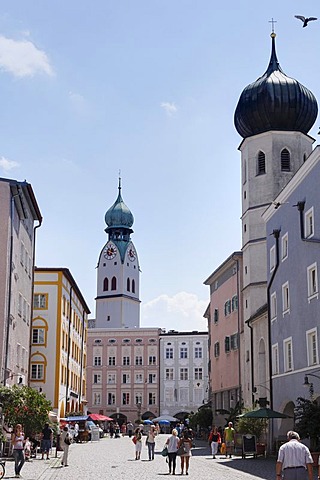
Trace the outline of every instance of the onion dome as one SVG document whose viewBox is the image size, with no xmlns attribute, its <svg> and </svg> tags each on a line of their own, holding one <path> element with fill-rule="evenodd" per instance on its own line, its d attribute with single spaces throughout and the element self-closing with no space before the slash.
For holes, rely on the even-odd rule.
<svg viewBox="0 0 320 480">
<path fill-rule="evenodd" d="M 266 72 L 254 82 L 247 86 L 243 91 L 238 102 L 234 117 L 234 121 L 236 129 L 241 136 L 245 138 L 265 132 L 273 130 L 280 131 L 297 131 L 307 134 L 312 127 L 317 117 L 318 108 L 316 99 L 312 92 L 305 87 L 296 80 L 284 74 L 280 66 L 277 58 L 275 46 L 275 33 L 271 33 L 272 47 L 270 62 Z"/>
<path fill-rule="evenodd" d="M 105 215 L 105 221 L 109 228 L 108 227 L 107 231 L 115 228 L 126 229 L 130 229 L 134 222 L 134 217 L 130 210 L 126 205 L 123 200 L 121 194 L 121 180 L 119 177 L 119 185 L 118 189 L 119 191 L 118 196 L 114 204 L 108 210 Z"/>
</svg>

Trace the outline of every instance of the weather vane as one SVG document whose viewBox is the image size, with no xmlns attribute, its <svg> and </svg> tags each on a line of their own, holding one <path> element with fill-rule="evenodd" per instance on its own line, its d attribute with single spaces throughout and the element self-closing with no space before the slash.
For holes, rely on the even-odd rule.
<svg viewBox="0 0 320 480">
<path fill-rule="evenodd" d="M 276 21 L 272 18 L 271 21 L 268 22 L 272 24 L 272 33 L 276 33 L 274 31 L 274 24 L 278 22 Z"/>
</svg>

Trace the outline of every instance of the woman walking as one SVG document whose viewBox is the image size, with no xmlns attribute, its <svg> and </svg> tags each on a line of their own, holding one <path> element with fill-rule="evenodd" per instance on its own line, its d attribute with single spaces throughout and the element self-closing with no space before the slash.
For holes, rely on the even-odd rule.
<svg viewBox="0 0 320 480">
<path fill-rule="evenodd" d="M 210 433 L 208 440 L 211 447 L 211 448 L 213 459 L 215 459 L 218 451 L 218 447 L 221 442 L 221 437 L 217 427 L 213 427 L 213 428 Z"/>
<path fill-rule="evenodd" d="M 189 436 L 189 434 L 187 430 L 185 430 L 182 435 L 183 435 L 179 443 L 179 448 L 183 446 L 185 451 L 186 452 L 181 455 L 181 474 L 185 473 L 184 472 L 184 464 L 186 468 L 186 475 L 188 475 L 189 465 L 191 455 L 192 441 Z"/>
<path fill-rule="evenodd" d="M 148 447 L 148 451 L 149 461 L 154 460 L 155 442 L 156 432 L 155 427 L 156 426 L 152 425 L 147 435 L 146 443 Z"/>
<path fill-rule="evenodd" d="M 142 436 L 139 426 L 135 431 L 135 460 L 140 460 L 142 448 Z"/>
<path fill-rule="evenodd" d="M 24 449 L 25 437 L 22 428 L 22 424 L 17 424 L 11 436 L 11 441 L 13 448 L 13 454 L 15 462 L 15 478 L 20 478 L 20 472 L 25 461 Z"/>
<path fill-rule="evenodd" d="M 68 465 L 68 459 L 69 447 L 71 443 L 71 437 L 67 426 L 65 426 L 61 434 L 61 446 L 63 450 L 63 456 L 61 461 L 61 465 L 67 467 Z"/>
<path fill-rule="evenodd" d="M 169 474 L 175 475 L 176 463 L 177 452 L 179 443 L 178 433 L 176 429 L 172 429 L 172 435 L 167 439 L 166 444 L 168 449 L 169 469 Z"/>
</svg>

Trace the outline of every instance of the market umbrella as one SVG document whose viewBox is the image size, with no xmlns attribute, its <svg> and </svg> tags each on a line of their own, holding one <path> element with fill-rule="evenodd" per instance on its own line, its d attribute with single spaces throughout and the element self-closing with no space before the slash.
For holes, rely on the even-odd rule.
<svg viewBox="0 0 320 480">
<path fill-rule="evenodd" d="M 113 419 L 107 416 L 100 414 L 90 414 L 89 417 L 91 420 L 96 421 L 109 421 L 113 420 Z"/>
<path fill-rule="evenodd" d="M 169 422 L 179 422 L 179 419 L 176 418 L 172 416 L 168 415 L 162 415 L 153 419 L 153 422 L 161 423 L 162 420 L 165 420 Z"/>
<path fill-rule="evenodd" d="M 275 411 L 269 408 L 259 408 L 261 409 L 251 411 L 246 413 L 242 415 L 242 418 L 261 418 L 265 419 L 280 418 L 291 418 L 291 417 L 287 415 L 277 411 Z"/>
<path fill-rule="evenodd" d="M 143 424 L 146 425 L 152 425 L 153 423 L 151 420 L 147 419 L 143 421 Z"/>
<path fill-rule="evenodd" d="M 158 423 L 162 425 L 170 425 L 170 421 L 168 420 L 162 419 L 161 421 L 160 419 Z"/>
</svg>

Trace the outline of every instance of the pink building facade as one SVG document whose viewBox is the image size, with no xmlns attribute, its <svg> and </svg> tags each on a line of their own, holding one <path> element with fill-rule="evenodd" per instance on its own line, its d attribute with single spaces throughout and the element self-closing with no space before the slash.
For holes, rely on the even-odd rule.
<svg viewBox="0 0 320 480">
<path fill-rule="evenodd" d="M 219 425 L 225 422 L 225 414 L 241 403 L 242 396 L 241 389 L 241 364 L 240 360 L 243 325 L 241 310 L 242 274 L 242 252 L 234 252 L 227 260 L 216 269 L 204 283 L 210 287 L 210 303 L 206 315 L 208 319 L 209 343 L 209 374 L 210 396 L 215 424 Z"/>
</svg>

